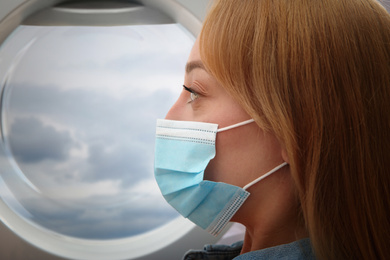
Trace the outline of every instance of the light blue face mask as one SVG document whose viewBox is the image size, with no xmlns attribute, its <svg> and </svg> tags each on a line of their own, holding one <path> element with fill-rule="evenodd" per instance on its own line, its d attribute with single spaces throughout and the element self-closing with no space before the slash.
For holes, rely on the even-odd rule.
<svg viewBox="0 0 390 260">
<path fill-rule="evenodd" d="M 215 141 L 217 133 L 254 122 L 253 119 L 242 122 L 234 125 L 219 129 L 217 124 L 198 122 L 166 120 L 160 119 L 157 122 L 155 156 L 155 177 L 163 196 L 169 204 L 173 207 L 183 216 L 189 219 L 197 225 L 206 230 L 213 235 L 218 235 L 241 206 L 250 194 L 246 189 L 263 179 L 287 164 L 286 162 L 282 164 L 247 185 L 243 188 L 225 183 L 203 180 L 205 170 L 209 162 L 215 155 Z"/>
</svg>

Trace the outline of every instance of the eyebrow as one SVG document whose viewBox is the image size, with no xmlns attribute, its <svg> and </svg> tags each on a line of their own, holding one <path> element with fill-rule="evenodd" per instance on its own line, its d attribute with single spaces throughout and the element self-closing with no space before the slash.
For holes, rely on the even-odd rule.
<svg viewBox="0 0 390 260">
<path fill-rule="evenodd" d="M 192 61 L 187 63 L 185 69 L 186 73 L 188 74 L 195 69 L 202 69 L 206 71 L 205 67 L 201 61 L 200 60 L 198 61 Z"/>
</svg>

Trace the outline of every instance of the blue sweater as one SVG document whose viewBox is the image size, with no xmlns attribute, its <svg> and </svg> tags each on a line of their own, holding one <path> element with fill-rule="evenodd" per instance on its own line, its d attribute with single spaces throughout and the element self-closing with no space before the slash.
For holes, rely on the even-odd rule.
<svg viewBox="0 0 390 260">
<path fill-rule="evenodd" d="M 290 243 L 255 251 L 253 251 L 240 255 L 241 249 L 242 249 L 243 241 L 235 243 L 230 246 L 224 245 L 206 245 L 203 250 L 191 250 L 187 252 L 183 259 L 184 260 L 246 260 L 265 259 L 270 260 L 274 259 L 295 260 L 315 260 L 315 256 L 310 243 L 310 240 L 307 238 Z"/>
</svg>

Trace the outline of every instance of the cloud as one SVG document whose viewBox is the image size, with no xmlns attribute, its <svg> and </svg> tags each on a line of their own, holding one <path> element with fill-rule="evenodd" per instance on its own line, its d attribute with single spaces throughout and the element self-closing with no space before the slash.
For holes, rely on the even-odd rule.
<svg viewBox="0 0 390 260">
<path fill-rule="evenodd" d="M 20 201 L 30 215 L 26 216 L 32 221 L 53 231 L 70 236 L 88 239 L 112 239 L 128 237 L 138 235 L 150 231 L 167 223 L 178 217 L 178 213 L 168 206 L 162 198 L 147 193 L 141 194 L 137 194 L 135 198 L 130 198 L 118 201 L 117 196 L 96 196 L 83 201 L 70 199 L 54 200 L 46 200 L 39 197 L 29 197 L 21 199 Z M 116 200 L 119 204 L 111 203 Z M 101 199 L 104 203 L 97 203 Z"/>
<path fill-rule="evenodd" d="M 129 143 L 123 144 L 119 144 L 113 145 L 101 143 L 97 143 L 89 145 L 89 156 L 88 160 L 90 167 L 88 172 L 84 173 L 83 181 L 93 181 L 105 179 L 117 179 L 121 180 L 123 186 L 132 186 L 140 180 L 147 178 L 151 178 L 151 174 L 153 170 L 153 164 L 150 163 L 150 153 L 144 146 L 148 144 L 141 144 L 134 142 L 133 146 Z"/>
<path fill-rule="evenodd" d="M 19 69 L 15 73 L 15 79 L 18 83 L 25 82 L 36 82 L 36 75 L 46 75 L 38 80 L 44 85 L 59 85 L 64 89 L 79 87 L 106 90 L 106 95 L 115 94 L 114 90 L 120 85 L 122 90 L 129 86 L 134 87 L 138 86 L 152 88 L 161 84 L 173 85 L 182 83 L 185 63 L 194 40 L 177 25 L 171 24 L 169 25 L 149 26 L 101 27 L 97 28 L 85 27 L 57 27 L 50 29 L 42 28 L 40 32 L 36 32 L 37 35 L 41 34 L 45 37 L 38 37 L 34 44 L 24 57 Z M 28 34 L 31 27 L 22 27 L 20 33 Z M 39 66 L 32 66 L 28 64 L 35 64 L 38 59 L 40 62 Z"/>
<path fill-rule="evenodd" d="M 68 158 L 70 149 L 74 143 L 69 133 L 65 131 L 58 131 L 52 126 L 45 125 L 38 119 L 34 117 L 28 117 L 24 118 L 15 118 L 11 128 L 11 133 L 9 140 L 11 150 L 14 156 L 24 163 L 37 163 L 44 160 L 54 160 L 61 161 Z"/>
<path fill-rule="evenodd" d="M 13 127 L 9 130 L 11 142 L 19 163 L 38 162 L 44 157 L 48 159 L 56 159 L 57 163 L 61 162 L 62 166 L 41 162 L 41 169 L 21 166 L 26 173 L 46 179 L 51 178 L 56 178 L 59 185 L 78 181 L 91 183 L 103 180 L 121 180 L 123 188 L 131 187 L 140 180 L 147 178 L 153 178 L 153 168 L 155 125 L 156 119 L 164 116 L 165 112 L 174 101 L 175 95 L 168 89 L 163 88 L 146 93 L 135 91 L 133 95 L 128 95 L 119 100 L 112 96 L 107 96 L 100 92 L 95 92 L 90 89 L 84 90 L 66 90 L 60 89 L 55 86 L 47 86 L 17 84 L 13 86 L 13 94 L 10 99 L 9 114 L 7 118 Z M 27 124 L 35 122 L 34 132 L 29 132 Z M 43 172 L 47 172 L 45 178 Z M 20 118 L 24 118 L 21 123 Z"/>
</svg>

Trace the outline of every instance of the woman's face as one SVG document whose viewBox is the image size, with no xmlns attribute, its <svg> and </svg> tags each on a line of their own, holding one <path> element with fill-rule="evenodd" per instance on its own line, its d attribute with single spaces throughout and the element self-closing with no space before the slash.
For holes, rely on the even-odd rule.
<svg viewBox="0 0 390 260">
<path fill-rule="evenodd" d="M 273 135 L 262 131 L 254 122 L 246 125 L 222 132 L 217 133 L 216 144 L 216 156 L 209 164 L 206 169 L 204 179 L 214 181 L 228 183 L 242 187 L 270 170 L 283 162 L 281 155 L 281 148 L 279 143 Z M 186 67 L 184 85 L 194 92 L 192 94 L 187 90 L 183 88 L 182 92 L 178 99 L 167 114 L 166 119 L 175 120 L 205 122 L 218 124 L 218 128 L 229 126 L 247 120 L 251 118 L 241 107 L 209 73 L 205 69 L 200 58 L 198 41 L 196 41 L 190 54 Z"/>
</svg>

